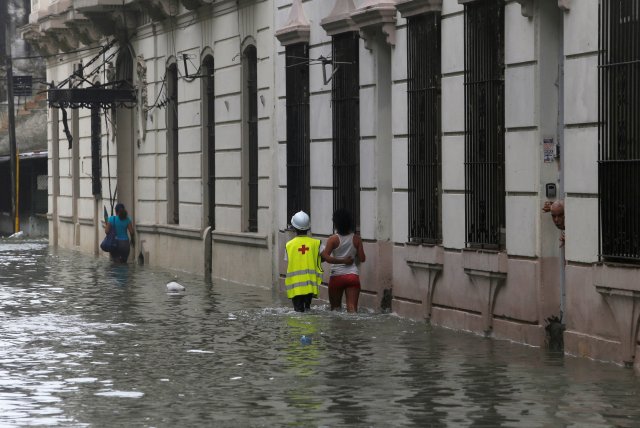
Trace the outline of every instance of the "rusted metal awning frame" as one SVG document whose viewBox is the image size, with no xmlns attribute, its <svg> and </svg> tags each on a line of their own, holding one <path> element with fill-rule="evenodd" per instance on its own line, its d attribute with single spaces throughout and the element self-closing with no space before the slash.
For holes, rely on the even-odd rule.
<svg viewBox="0 0 640 428">
<path fill-rule="evenodd" d="M 136 93 L 135 89 L 110 88 L 99 87 L 101 88 L 82 88 L 60 89 L 48 89 L 48 103 L 50 108 L 59 108 L 64 109 L 69 108 L 73 109 L 84 108 L 99 108 L 103 109 L 120 107 L 131 108 L 135 105 L 136 99 Z"/>
</svg>

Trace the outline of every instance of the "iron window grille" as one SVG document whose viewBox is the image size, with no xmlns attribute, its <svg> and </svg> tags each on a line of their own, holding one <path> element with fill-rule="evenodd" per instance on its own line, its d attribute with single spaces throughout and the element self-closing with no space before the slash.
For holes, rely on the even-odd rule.
<svg viewBox="0 0 640 428">
<path fill-rule="evenodd" d="M 102 169 L 101 146 L 102 138 L 101 115 L 100 107 L 93 107 L 91 110 L 91 146 L 92 168 L 92 193 L 95 197 L 99 197 L 102 193 Z"/>
<path fill-rule="evenodd" d="M 203 62 L 203 66 L 205 73 L 204 83 L 205 87 L 206 125 L 206 139 L 205 143 L 207 146 L 207 180 L 208 216 L 208 223 L 213 231 L 215 228 L 215 79 L 214 75 L 215 71 L 213 57 L 207 56 Z"/>
<path fill-rule="evenodd" d="M 309 88 L 309 55 L 307 42 L 286 46 L 286 98 L 287 138 L 286 148 L 287 158 L 287 219 L 291 218 L 298 211 L 310 212 L 310 131 Z"/>
<path fill-rule="evenodd" d="M 247 64 L 246 84 L 248 105 L 247 112 L 248 152 L 248 232 L 258 232 L 258 124 L 258 109 L 257 102 L 258 98 L 257 75 L 257 51 L 255 46 L 251 45 L 246 48 L 244 53 Z"/>
<path fill-rule="evenodd" d="M 600 239 L 600 255 L 603 259 L 626 262 L 640 262 L 640 121 L 638 115 L 640 111 L 640 3 L 636 0 L 601 0 L 599 18 L 599 158 L 598 166 Z"/>
<path fill-rule="evenodd" d="M 465 43 L 465 74 L 464 78 L 465 94 L 465 223 L 466 245 L 475 248 L 498 249 L 504 248 L 505 208 L 504 138 L 504 2 L 500 0 L 491 0 L 466 4 L 464 15 Z"/>
<path fill-rule="evenodd" d="M 409 241 L 435 244 L 441 240 L 441 220 L 440 216 L 441 194 L 441 103 L 441 55 L 440 28 L 441 16 L 438 11 L 407 18 L 408 123 L 408 161 Z"/>
<path fill-rule="evenodd" d="M 166 78 L 167 82 L 168 101 L 167 108 L 167 122 L 168 144 L 167 152 L 168 156 L 168 175 L 167 179 L 169 188 L 168 196 L 169 200 L 169 222 L 173 224 L 179 224 L 179 161 L 178 138 L 179 134 L 178 115 L 178 72 L 176 64 L 171 64 L 168 69 Z"/>
<path fill-rule="evenodd" d="M 332 51 L 333 65 L 335 73 L 332 80 L 333 180 L 333 200 L 334 210 L 341 208 L 350 210 L 357 228 L 360 222 L 359 145 L 360 134 L 359 121 L 359 38 L 358 32 L 348 32 L 332 36 Z"/>
</svg>

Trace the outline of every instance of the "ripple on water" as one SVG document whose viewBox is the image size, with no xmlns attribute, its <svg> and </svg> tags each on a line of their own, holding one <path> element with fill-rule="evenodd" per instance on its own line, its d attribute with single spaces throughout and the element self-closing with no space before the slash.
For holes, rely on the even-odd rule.
<svg viewBox="0 0 640 428">
<path fill-rule="evenodd" d="M 640 417 L 640 381 L 628 371 L 613 366 L 573 358 L 551 357 L 542 351 L 502 341 L 489 340 L 365 310 L 355 314 L 331 312 L 326 304 L 314 302 L 310 313 L 296 314 L 289 301 L 273 297 L 271 290 L 221 282 L 211 285 L 182 273 L 179 281 L 187 287 L 179 299 L 167 297 L 165 284 L 174 279 L 174 273 L 142 266 L 111 265 L 104 257 L 96 258 L 65 251 L 50 251 L 46 244 L 0 240 L 0 426 L 296 426 L 632 426 Z M 313 338 L 311 344 L 302 346 L 301 336 Z"/>
</svg>

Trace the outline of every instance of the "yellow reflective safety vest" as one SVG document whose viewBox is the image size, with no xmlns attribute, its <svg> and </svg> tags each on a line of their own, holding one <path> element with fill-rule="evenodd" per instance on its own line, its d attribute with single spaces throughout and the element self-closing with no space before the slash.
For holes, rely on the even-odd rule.
<svg viewBox="0 0 640 428">
<path fill-rule="evenodd" d="M 322 281 L 322 275 L 323 271 L 321 266 L 320 251 L 320 240 L 302 235 L 294 238 L 286 243 L 286 248 L 288 265 L 285 282 L 288 299 L 300 295 L 313 294 L 316 298 L 318 295 L 318 287 Z"/>
</svg>

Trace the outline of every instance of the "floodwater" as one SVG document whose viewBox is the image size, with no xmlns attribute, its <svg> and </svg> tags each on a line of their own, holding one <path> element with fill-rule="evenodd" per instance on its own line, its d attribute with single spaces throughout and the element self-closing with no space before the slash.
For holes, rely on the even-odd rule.
<svg viewBox="0 0 640 428">
<path fill-rule="evenodd" d="M 220 282 L 211 283 L 180 273 L 178 279 L 187 289 L 181 294 L 167 294 L 165 284 L 174 279 L 175 273 L 145 266 L 113 266 L 108 260 L 49 248 L 46 242 L 0 240 L 0 426 L 145 427 L 251 426 L 369 427 L 406 426 L 429 427 L 640 427 L 640 380 L 632 369 L 549 353 L 543 350 L 428 326 L 391 315 L 363 312 L 356 315 L 329 312 L 321 303 L 309 314 L 294 314 L 288 302 L 263 289 Z M 303 335 L 312 339 L 307 346 L 300 341 Z"/>
</svg>

